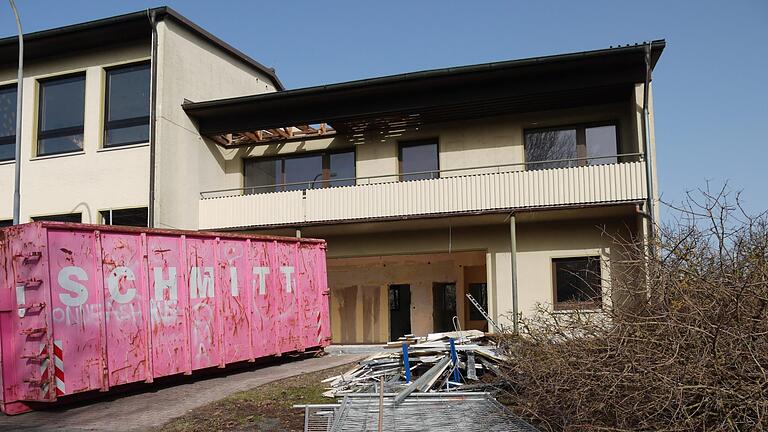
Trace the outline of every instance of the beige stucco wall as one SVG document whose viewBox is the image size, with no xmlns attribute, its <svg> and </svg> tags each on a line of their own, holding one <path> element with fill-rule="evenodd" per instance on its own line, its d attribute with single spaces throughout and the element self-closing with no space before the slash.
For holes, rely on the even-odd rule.
<svg viewBox="0 0 768 432">
<path fill-rule="evenodd" d="M 201 101 L 275 91 L 274 87 L 265 75 L 256 71 L 229 55 L 215 48 L 208 42 L 171 20 L 164 20 L 158 24 L 158 48 L 156 166 L 155 226 L 164 228 L 197 229 L 197 222 L 199 193 L 206 190 L 239 187 L 241 183 L 241 163 L 237 150 L 224 150 L 199 135 L 194 124 L 181 107 L 184 100 Z"/>
<path fill-rule="evenodd" d="M 384 176 L 374 181 L 398 181 L 398 143 L 404 141 L 437 138 L 439 145 L 439 162 L 441 170 L 459 169 L 459 171 L 442 175 L 460 175 L 469 173 L 464 168 L 524 163 L 524 130 L 527 129 L 616 120 L 619 126 L 621 153 L 638 153 L 637 117 L 633 115 L 633 104 L 629 102 L 570 109 L 519 114 L 422 126 L 384 135 L 377 133 L 366 134 L 365 139 L 352 144 L 346 136 L 240 148 L 240 157 L 252 157 L 271 156 L 329 149 L 356 148 L 356 177 Z M 522 169 L 521 165 L 509 169 Z"/>
<path fill-rule="evenodd" d="M 553 300 L 552 270 L 551 263 L 553 258 L 600 255 L 605 286 L 607 290 L 612 265 L 619 261 L 613 239 L 618 235 L 628 238 L 628 233 L 636 228 L 636 220 L 632 217 L 608 220 L 565 220 L 554 222 L 526 222 L 516 224 L 517 240 L 517 274 L 519 309 L 524 314 L 531 314 L 540 304 L 550 308 Z M 512 299 L 512 279 L 509 224 L 453 227 L 449 235 L 448 229 L 388 232 L 327 237 L 329 263 L 335 258 L 411 254 L 447 253 L 449 241 L 452 252 L 484 250 L 487 276 L 490 315 L 509 325 L 511 320 L 508 314 L 513 308 Z M 414 312 L 414 332 L 431 332 L 431 315 L 417 317 Z M 392 276 L 390 283 L 408 283 L 408 271 L 396 277 Z M 341 286 L 355 285 L 335 275 L 328 280 Z M 381 283 L 374 274 L 364 276 L 367 285 L 375 286 Z M 431 294 L 420 303 L 423 310 L 431 306 Z M 365 271 L 375 273 L 375 268 L 369 267 Z M 334 269 L 329 266 L 329 272 L 333 275 Z"/>
<path fill-rule="evenodd" d="M 111 47 L 63 57 L 25 63 L 25 76 L 23 81 L 21 194 L 20 219 L 25 223 L 32 217 L 52 214 L 82 212 L 82 222 L 98 222 L 98 211 L 103 210 L 146 206 L 148 202 L 148 147 L 146 143 L 111 149 L 102 149 L 105 76 L 104 67 L 147 60 L 150 55 L 149 42 L 138 44 Z M 38 88 L 37 79 L 85 71 L 86 77 L 83 151 L 50 157 L 35 157 L 38 104 Z M 12 218 L 14 175 L 15 163 L 11 162 L 0 162 L 0 220 Z M 16 83 L 16 68 L 0 68 L 0 85 Z"/>
<path fill-rule="evenodd" d="M 463 266 L 485 266 L 485 251 L 477 252 L 460 252 L 436 254 L 398 255 L 328 259 L 328 285 L 331 291 L 331 314 L 332 334 L 336 343 L 359 342 L 369 343 L 389 341 L 388 287 L 392 284 L 409 284 L 411 295 L 411 333 L 423 335 L 433 331 L 433 283 L 456 283 L 458 317 L 464 317 L 464 281 Z M 354 299 L 354 307 L 345 303 Z"/>
</svg>

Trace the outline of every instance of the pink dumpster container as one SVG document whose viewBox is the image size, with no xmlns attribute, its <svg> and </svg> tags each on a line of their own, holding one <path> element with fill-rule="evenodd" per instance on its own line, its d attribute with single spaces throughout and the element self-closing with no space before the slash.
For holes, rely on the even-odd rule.
<svg viewBox="0 0 768 432">
<path fill-rule="evenodd" d="M 0 407 L 5 414 L 24 413 L 40 402 L 54 402 L 63 397 L 89 391 L 110 391 L 113 387 L 135 382 L 152 382 L 155 378 L 215 367 L 324 346 L 331 341 L 324 241 L 319 240 L 41 222 L 0 229 Z"/>
</svg>

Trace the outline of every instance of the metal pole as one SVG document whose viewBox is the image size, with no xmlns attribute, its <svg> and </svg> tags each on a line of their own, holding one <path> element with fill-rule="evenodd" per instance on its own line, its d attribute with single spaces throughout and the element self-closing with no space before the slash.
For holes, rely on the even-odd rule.
<svg viewBox="0 0 768 432">
<path fill-rule="evenodd" d="M 21 134 L 23 87 L 22 83 L 23 73 L 23 32 L 20 20 L 14 0 L 9 0 L 10 5 L 15 17 L 18 34 L 18 42 L 19 46 L 18 57 L 17 92 L 16 122 L 15 137 L 15 170 L 14 191 L 13 214 L 13 224 L 16 225 L 20 223 L 20 184 L 21 162 Z"/>
<path fill-rule="evenodd" d="M 645 61 L 645 76 L 643 92 L 643 139 L 647 181 L 646 182 L 647 205 L 648 221 L 649 229 L 648 234 L 651 240 L 654 238 L 655 222 L 655 202 L 653 180 L 653 171 L 652 166 L 653 162 L 651 154 L 650 120 L 649 101 L 649 89 L 651 78 L 652 69 L 651 64 L 651 41 L 645 45 L 644 53 Z M 651 253 L 654 253 L 652 242 L 651 243 Z"/>
<path fill-rule="evenodd" d="M 151 28 L 151 62 L 150 66 L 151 70 L 150 94 L 150 124 L 149 133 L 150 155 L 149 178 L 148 217 L 148 227 L 153 229 L 156 225 L 156 210 L 155 206 L 156 172 L 156 125 L 157 85 L 158 40 L 156 16 L 154 10 L 147 9 L 147 13 Z"/>
<path fill-rule="evenodd" d="M 511 258 L 512 284 L 513 322 L 513 331 L 516 335 L 518 332 L 518 297 L 517 274 L 517 269 L 516 254 L 517 250 L 516 239 L 516 218 L 514 214 L 510 214 L 510 248 Z"/>
</svg>

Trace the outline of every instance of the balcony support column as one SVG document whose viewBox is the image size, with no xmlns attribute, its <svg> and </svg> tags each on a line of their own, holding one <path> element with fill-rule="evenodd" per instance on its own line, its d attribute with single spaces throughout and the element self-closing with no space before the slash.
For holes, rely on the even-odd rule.
<svg viewBox="0 0 768 432">
<path fill-rule="evenodd" d="M 514 213 L 511 213 L 509 217 L 510 225 L 510 251 L 511 277 L 513 324 L 513 330 L 514 334 L 518 334 L 518 315 L 519 311 L 518 300 L 517 271 L 517 261 L 516 256 L 517 252 L 516 235 L 516 218 Z"/>
</svg>

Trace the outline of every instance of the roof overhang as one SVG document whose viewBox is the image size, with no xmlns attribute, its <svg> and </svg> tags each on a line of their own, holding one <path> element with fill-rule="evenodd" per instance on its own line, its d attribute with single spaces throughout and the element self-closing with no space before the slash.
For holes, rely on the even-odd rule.
<svg viewBox="0 0 768 432">
<path fill-rule="evenodd" d="M 261 64 L 210 33 L 169 7 L 159 7 L 145 10 L 57 28 L 24 34 L 24 53 L 25 61 L 33 61 L 55 56 L 69 55 L 73 53 L 96 49 L 111 45 L 123 44 L 136 41 L 150 41 L 151 35 L 150 15 L 154 14 L 157 21 L 170 18 L 239 61 L 268 77 L 279 91 L 285 89 L 273 70 Z M 16 65 L 18 57 L 18 40 L 16 35 L 0 39 L 0 66 Z"/>
<path fill-rule="evenodd" d="M 183 104 L 185 111 L 196 120 L 201 134 L 212 137 L 263 130 L 275 130 L 286 126 L 328 123 L 339 133 L 355 133 L 367 129 L 384 128 L 416 122 L 420 124 L 483 117 L 518 112 L 527 112 L 607 103 L 628 100 L 635 84 L 645 80 L 645 43 L 628 46 L 576 53 L 426 71 L 285 91 L 226 99 Z M 650 42 L 652 68 L 656 64 L 665 46 L 665 40 Z"/>
</svg>

